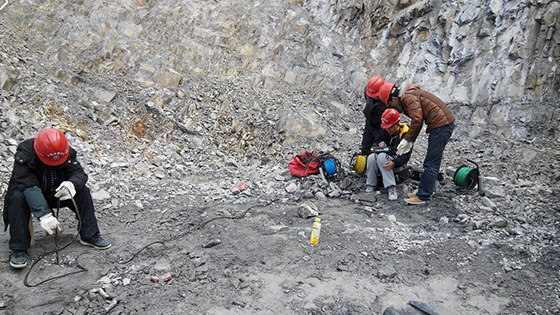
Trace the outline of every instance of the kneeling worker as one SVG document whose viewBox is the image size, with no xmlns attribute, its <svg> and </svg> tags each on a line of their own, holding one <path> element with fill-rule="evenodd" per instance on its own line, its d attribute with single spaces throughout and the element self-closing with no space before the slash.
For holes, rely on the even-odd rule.
<svg viewBox="0 0 560 315">
<path fill-rule="evenodd" d="M 388 198 L 392 201 L 397 200 L 398 197 L 395 185 L 396 185 L 395 177 L 393 169 L 403 166 L 409 161 L 411 154 L 411 150 L 402 155 L 396 155 L 396 150 L 399 144 L 406 134 L 409 128 L 406 124 L 400 122 L 400 113 L 396 110 L 391 108 L 385 110 L 381 119 L 381 125 L 382 129 L 376 138 L 379 147 L 388 147 L 391 149 L 386 153 L 370 154 L 367 159 L 367 169 L 366 192 L 373 192 L 378 184 L 378 174 L 381 172 L 384 187 L 388 189 Z"/>
<path fill-rule="evenodd" d="M 94 207 L 90 191 L 86 186 L 87 176 L 82 167 L 76 158 L 77 152 L 70 147 L 64 134 L 59 130 L 50 128 L 40 131 L 35 138 L 26 140 L 19 144 L 15 156 L 15 161 L 4 204 L 4 222 L 7 230 L 8 224 L 10 237 L 9 246 L 12 251 L 10 258 L 10 265 L 14 268 L 24 268 L 27 264 L 26 252 L 30 245 L 31 237 L 29 225 L 29 221 L 32 214 L 39 219 L 40 225 L 49 235 L 61 229 L 59 221 L 53 215 L 51 209 L 57 206 L 57 199 L 61 200 L 60 207 L 67 207 L 76 213 L 76 209 L 71 199 L 73 198 L 77 205 L 81 227 L 79 231 L 81 243 L 99 249 L 107 249 L 112 245 L 101 237 L 94 212 Z"/>
</svg>

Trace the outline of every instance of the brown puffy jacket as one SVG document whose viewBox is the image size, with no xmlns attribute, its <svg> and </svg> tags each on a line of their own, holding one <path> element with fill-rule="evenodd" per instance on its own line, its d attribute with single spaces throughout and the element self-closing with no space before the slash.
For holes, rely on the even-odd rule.
<svg viewBox="0 0 560 315">
<path fill-rule="evenodd" d="M 422 90 L 416 85 L 403 85 L 404 94 L 400 98 L 403 108 L 404 114 L 411 118 L 410 128 L 405 138 L 407 141 L 414 142 L 421 130 L 424 122 L 426 123 L 427 127 L 426 133 L 429 133 L 432 129 L 448 125 L 455 121 L 455 117 L 443 101 L 433 94 Z"/>
</svg>

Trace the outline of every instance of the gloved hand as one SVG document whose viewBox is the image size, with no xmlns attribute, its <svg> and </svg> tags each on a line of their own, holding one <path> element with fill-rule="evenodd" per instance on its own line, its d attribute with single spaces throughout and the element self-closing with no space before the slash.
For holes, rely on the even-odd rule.
<svg viewBox="0 0 560 315">
<path fill-rule="evenodd" d="M 60 199 L 61 201 L 66 200 L 68 200 L 74 197 L 76 193 L 76 191 L 73 183 L 69 181 L 63 181 L 60 185 L 56 190 L 55 197 Z"/>
<path fill-rule="evenodd" d="M 402 155 L 407 153 L 411 150 L 413 143 L 414 142 L 410 142 L 405 139 L 403 139 L 399 144 L 397 148 L 396 154 L 398 155 Z"/>
<path fill-rule="evenodd" d="M 56 230 L 62 231 L 61 228 L 60 222 L 50 213 L 49 213 L 39 218 L 41 228 L 43 228 L 49 235 L 53 234 Z"/>
</svg>

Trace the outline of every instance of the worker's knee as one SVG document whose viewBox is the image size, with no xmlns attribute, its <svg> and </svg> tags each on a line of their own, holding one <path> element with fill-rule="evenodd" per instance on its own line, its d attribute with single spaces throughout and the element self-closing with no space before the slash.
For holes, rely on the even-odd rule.
<svg viewBox="0 0 560 315">
<path fill-rule="evenodd" d="M 378 155 L 377 162 L 378 166 L 382 167 L 384 165 L 389 161 L 391 160 L 390 156 L 385 153 L 381 153 Z"/>
<path fill-rule="evenodd" d="M 20 205 L 23 203 L 27 204 L 27 201 L 24 194 L 19 190 L 15 190 L 15 191 L 11 193 L 10 199 L 9 201 L 10 205 Z"/>
<path fill-rule="evenodd" d="M 368 154 L 367 161 L 367 165 L 374 165 L 375 162 L 376 164 L 376 154 L 370 154 L 369 156 Z"/>
</svg>

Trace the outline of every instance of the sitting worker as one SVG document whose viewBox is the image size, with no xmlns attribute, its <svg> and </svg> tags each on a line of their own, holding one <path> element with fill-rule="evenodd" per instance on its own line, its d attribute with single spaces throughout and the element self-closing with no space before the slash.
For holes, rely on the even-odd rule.
<svg viewBox="0 0 560 315">
<path fill-rule="evenodd" d="M 388 148 L 387 152 L 370 154 L 367 159 L 367 169 L 366 192 L 373 192 L 378 184 L 378 174 L 381 173 L 383 185 L 388 191 L 388 198 L 392 201 L 396 200 L 398 196 L 396 189 L 396 182 L 393 170 L 404 165 L 409 161 L 412 152 L 410 149 L 407 153 L 400 155 L 396 154 L 397 147 L 408 132 L 409 128 L 406 124 L 400 122 L 400 113 L 394 109 L 388 109 L 384 111 L 381 120 L 381 127 L 383 128 L 379 133 L 376 139 L 378 143 L 378 147 L 384 147 Z"/>
<path fill-rule="evenodd" d="M 417 193 L 409 194 L 409 198 L 405 199 L 406 203 L 415 205 L 424 204 L 430 200 L 435 188 L 435 184 L 441 164 L 444 150 L 452 134 L 455 127 L 455 117 L 447 106 L 443 101 L 433 94 L 422 90 L 416 85 L 406 83 L 399 87 L 392 83 L 386 83 L 381 88 L 379 93 L 381 100 L 387 104 L 390 108 L 395 108 L 406 115 L 411 118 L 410 128 L 408 133 L 397 149 L 397 154 L 403 154 L 407 152 L 411 149 L 413 144 L 421 130 L 424 122 L 427 126 L 426 131 L 429 135 L 427 153 L 423 164 L 424 172 L 422 173 Z"/>
<path fill-rule="evenodd" d="M 378 134 L 381 130 L 381 116 L 387 107 L 385 103 L 381 101 L 378 94 L 380 87 L 386 82 L 379 76 L 372 76 L 365 87 L 364 96 L 366 101 L 366 105 L 363 111 L 366 119 L 360 150 L 362 155 L 369 155 L 371 152 L 371 148 Z"/>
<path fill-rule="evenodd" d="M 30 245 L 31 238 L 29 224 L 31 214 L 38 218 L 41 226 L 49 235 L 61 229 L 60 223 L 50 210 L 56 206 L 59 198 L 61 207 L 67 207 L 76 212 L 72 199 L 76 202 L 80 221 L 80 242 L 85 245 L 91 246 L 97 249 L 107 249 L 112 245 L 101 237 L 94 212 L 94 207 L 90 191 L 86 186 L 87 176 L 82 167 L 76 158 L 77 152 L 70 147 L 64 134 L 56 129 L 49 128 L 39 132 L 35 139 L 29 139 L 20 143 L 17 148 L 13 170 L 4 203 L 4 217 L 5 230 L 9 227 L 10 240 L 9 247 L 12 251 L 10 258 L 10 265 L 14 268 L 24 268 L 27 264 L 26 252 Z"/>
</svg>

